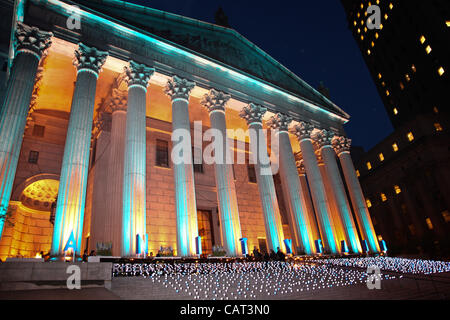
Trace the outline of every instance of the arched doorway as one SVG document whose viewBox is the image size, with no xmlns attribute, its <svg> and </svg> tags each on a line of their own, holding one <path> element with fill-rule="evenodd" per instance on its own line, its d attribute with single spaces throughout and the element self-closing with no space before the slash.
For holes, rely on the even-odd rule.
<svg viewBox="0 0 450 320">
<path fill-rule="evenodd" d="M 0 259 L 4 260 L 8 257 L 20 257 L 29 258 L 34 257 L 41 251 L 45 253 L 49 252 L 51 245 L 53 229 L 53 225 L 50 220 L 52 205 L 55 201 L 58 193 L 59 182 L 55 175 L 38 175 L 27 180 L 16 192 L 19 194 L 16 201 L 10 201 L 9 209 L 10 213 L 9 218 L 5 224 L 2 238 L 0 242 Z"/>
</svg>

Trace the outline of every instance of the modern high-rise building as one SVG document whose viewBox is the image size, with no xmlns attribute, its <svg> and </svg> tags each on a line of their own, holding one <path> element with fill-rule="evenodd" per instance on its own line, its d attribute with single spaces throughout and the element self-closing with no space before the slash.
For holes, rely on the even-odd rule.
<svg viewBox="0 0 450 320">
<path fill-rule="evenodd" d="M 449 106 L 447 93 L 450 88 L 450 47 L 447 42 L 450 37 L 450 2 L 445 0 L 429 1 L 361 1 L 341 0 L 347 14 L 349 27 L 362 53 L 394 128 L 394 132 L 361 157 L 356 164 L 367 202 L 378 234 L 385 238 L 393 251 L 413 253 L 425 251 L 433 255 L 445 255 L 449 253 L 450 193 L 450 171 Z M 368 10 L 373 4 L 380 9 L 374 8 Z M 378 24 L 375 29 L 370 26 Z"/>
<path fill-rule="evenodd" d="M 121 1 L 18 0 L 1 2 L 2 16 L 13 17 L 2 32 L 6 84 L 0 115 L 0 213 L 4 219 L 0 220 L 0 257 L 33 256 L 42 250 L 58 258 L 72 251 L 79 255 L 85 250 L 100 250 L 99 254 L 132 257 L 150 252 L 185 257 L 211 254 L 219 246 L 230 256 L 241 256 L 256 247 L 262 251 L 277 250 L 310 255 L 323 252 L 334 254 L 381 252 L 349 152 L 350 142 L 342 129 L 350 116 L 320 93 L 233 29 Z"/>
</svg>

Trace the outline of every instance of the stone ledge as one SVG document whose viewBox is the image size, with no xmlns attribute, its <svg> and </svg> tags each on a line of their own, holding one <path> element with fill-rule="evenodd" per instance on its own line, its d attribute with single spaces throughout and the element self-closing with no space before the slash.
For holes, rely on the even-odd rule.
<svg viewBox="0 0 450 320">
<path fill-rule="evenodd" d="M 54 262 L 6 262 L 0 264 L 0 290 L 26 290 L 34 288 L 40 288 L 39 284 L 44 283 L 58 287 L 63 286 L 71 274 L 67 274 L 67 268 L 71 265 L 76 265 L 80 267 L 81 275 L 81 284 L 94 284 L 101 285 L 109 288 L 111 283 L 112 263 L 107 262 L 97 263 L 78 263 Z"/>
</svg>

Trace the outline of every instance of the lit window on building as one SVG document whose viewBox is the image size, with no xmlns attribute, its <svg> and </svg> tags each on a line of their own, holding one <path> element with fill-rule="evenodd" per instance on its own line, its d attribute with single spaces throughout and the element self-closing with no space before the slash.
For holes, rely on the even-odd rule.
<svg viewBox="0 0 450 320">
<path fill-rule="evenodd" d="M 163 167 L 169 167 L 169 158 L 168 141 L 158 139 L 157 141 L 156 139 L 156 166 Z"/>
<path fill-rule="evenodd" d="M 401 192 L 401 188 L 397 185 L 395 185 L 394 188 L 396 194 L 400 194 Z"/>
<path fill-rule="evenodd" d="M 434 123 L 435 130 L 438 132 L 444 131 L 443 130 L 443 129 L 440 123 Z"/>
<path fill-rule="evenodd" d="M 360 28 L 357 29 L 358 35 L 361 31 Z"/>
<path fill-rule="evenodd" d="M 29 152 L 28 163 L 37 164 L 39 156 L 39 152 L 35 151 L 31 151 Z"/>
<path fill-rule="evenodd" d="M 383 239 L 384 238 L 380 235 L 377 236 L 378 241 L 382 241 Z"/>
<path fill-rule="evenodd" d="M 372 166 L 370 162 L 367 162 L 366 166 L 367 164 L 367 169 L 370 170 L 372 169 Z"/>
<path fill-rule="evenodd" d="M 412 132 L 409 132 L 407 135 L 407 137 L 410 142 L 414 140 L 414 136 Z"/>
<path fill-rule="evenodd" d="M 375 45 L 373 41 L 371 43 L 372 48 L 373 46 L 374 48 L 374 44 Z"/>
<path fill-rule="evenodd" d="M 387 198 L 385 194 L 383 193 L 380 194 L 381 199 L 383 202 L 387 201 Z"/>
<path fill-rule="evenodd" d="M 43 137 L 44 135 L 45 127 L 40 125 L 34 125 L 33 127 L 33 131 L 32 135 L 36 137 Z"/>
<path fill-rule="evenodd" d="M 390 2 L 389 7 L 392 11 L 393 7 L 393 4 L 391 3 Z"/>
<path fill-rule="evenodd" d="M 401 81 L 400 84 L 399 83 L 401 90 L 405 90 L 403 89 L 405 88 L 403 83 Z"/>
<path fill-rule="evenodd" d="M 384 16 L 385 20 L 389 19 L 388 18 L 388 15 L 386 13 Z"/>
<path fill-rule="evenodd" d="M 383 78 L 382 77 L 381 73 L 379 73 L 378 76 L 379 79 Z"/>
<path fill-rule="evenodd" d="M 366 204 L 368 208 L 371 208 L 372 207 L 372 203 L 371 203 L 370 199 L 366 199 Z"/>
<path fill-rule="evenodd" d="M 407 81 L 407 82 L 411 82 L 409 81 L 411 80 L 409 74 L 407 74 L 406 73 L 405 78 Z"/>
<path fill-rule="evenodd" d="M 358 170 L 356 170 L 356 173 L 357 177 L 360 177 L 360 171 Z"/>
<path fill-rule="evenodd" d="M 425 50 L 426 50 L 427 54 L 430 54 L 432 50 L 432 48 L 428 45 Z"/>
<path fill-rule="evenodd" d="M 439 113 L 439 111 L 437 107 L 433 107 L 433 112 L 437 114 Z"/>
<path fill-rule="evenodd" d="M 384 88 L 386 85 L 384 81 L 381 83 Z"/>
<path fill-rule="evenodd" d="M 378 39 L 379 37 L 379 35 L 376 31 L 375 36 L 375 38 Z"/>
<path fill-rule="evenodd" d="M 438 70 L 438 74 L 441 76 L 445 73 L 445 69 L 442 67 L 441 66 Z"/>
<path fill-rule="evenodd" d="M 383 28 L 383 24 L 380 24 L 380 28 L 382 31 Z"/>
<path fill-rule="evenodd" d="M 367 31 L 367 27 L 365 27 L 364 30 L 365 34 Z"/>
<path fill-rule="evenodd" d="M 371 55 L 371 52 L 369 48 L 367 51 L 368 56 L 369 55 Z"/>
<path fill-rule="evenodd" d="M 411 66 L 412 71 L 415 73 L 417 72 L 417 70 L 414 64 Z"/>
<path fill-rule="evenodd" d="M 389 90 L 386 90 L 386 95 L 389 96 L 390 96 L 390 94 Z"/>
<path fill-rule="evenodd" d="M 422 35 L 420 38 L 421 45 L 422 44 L 424 44 L 426 40 L 426 38 Z"/>
<path fill-rule="evenodd" d="M 411 235 L 415 236 L 416 235 L 416 231 L 414 225 L 410 224 L 411 225 L 408 225 L 409 230 L 411 234 Z"/>
<path fill-rule="evenodd" d="M 395 108 L 393 110 L 394 115 L 397 115 L 398 114 L 398 110 L 399 109 Z"/>
<path fill-rule="evenodd" d="M 380 153 L 379 155 L 379 159 L 380 161 L 384 161 L 385 159 L 383 153 Z"/>
<path fill-rule="evenodd" d="M 257 181 L 256 176 L 255 166 L 250 164 L 247 166 L 248 176 L 249 182 L 254 183 L 258 182 Z"/>
<path fill-rule="evenodd" d="M 397 143 L 394 143 L 392 146 L 394 152 L 397 152 L 399 149 Z"/>
<path fill-rule="evenodd" d="M 448 210 L 446 210 L 442 212 L 442 215 L 446 223 L 450 222 L 450 214 Z"/>
<path fill-rule="evenodd" d="M 358 25 L 357 24 L 356 20 L 355 22 L 354 20 L 354 26 Z"/>
<path fill-rule="evenodd" d="M 446 22 L 446 26 L 449 27 L 450 27 L 450 20 L 447 20 Z"/>
<path fill-rule="evenodd" d="M 433 225 L 430 218 L 426 218 L 426 220 L 425 220 L 429 230 L 433 230 Z"/>
<path fill-rule="evenodd" d="M 364 40 L 364 36 L 362 34 L 361 36 L 361 40 Z"/>
</svg>

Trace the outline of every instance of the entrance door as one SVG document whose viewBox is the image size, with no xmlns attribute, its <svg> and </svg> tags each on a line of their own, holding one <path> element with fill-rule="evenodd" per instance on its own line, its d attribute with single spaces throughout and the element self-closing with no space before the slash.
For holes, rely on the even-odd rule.
<svg viewBox="0 0 450 320">
<path fill-rule="evenodd" d="M 198 228 L 199 236 L 201 236 L 202 250 L 202 254 L 212 254 L 213 239 L 212 222 L 212 215 L 211 211 L 207 210 L 198 210 L 197 212 L 198 224 Z"/>
<path fill-rule="evenodd" d="M 268 252 L 267 250 L 266 239 L 264 238 L 258 238 L 258 243 L 260 252 L 264 254 L 264 253 Z"/>
</svg>

